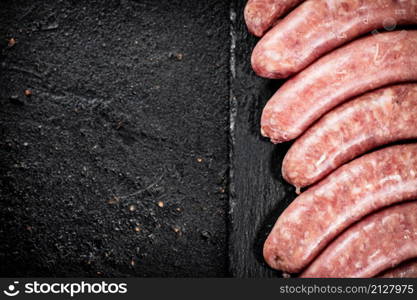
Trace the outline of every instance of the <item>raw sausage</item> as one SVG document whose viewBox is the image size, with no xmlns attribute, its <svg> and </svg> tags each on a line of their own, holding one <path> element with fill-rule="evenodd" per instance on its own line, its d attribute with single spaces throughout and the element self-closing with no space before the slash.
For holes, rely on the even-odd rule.
<svg viewBox="0 0 417 300">
<path fill-rule="evenodd" d="M 285 83 L 269 101 L 263 111 L 261 122 L 261 133 L 275 143 L 283 142 L 294 139 L 304 132 L 310 125 L 331 109 L 350 98 L 385 85 L 401 82 L 417 80 L 417 31 L 397 31 L 370 36 L 353 42 L 327 55 Z"/>
<path fill-rule="evenodd" d="M 394 203 L 415 198 L 417 197 L 417 144 L 408 144 L 389 147 L 363 156 L 343 166 L 319 183 L 297 197 L 278 219 L 264 246 L 264 257 L 268 264 L 273 268 L 289 272 L 299 272 L 335 237 L 349 225 L 375 210 Z"/>
<path fill-rule="evenodd" d="M 380 89 L 355 99 L 328 113 L 317 123 L 303 134 L 292 146 L 284 158 L 282 170 L 283 177 L 290 183 L 298 187 L 309 186 L 323 178 L 341 165 L 362 154 L 374 148 L 394 141 L 417 138 L 417 84 L 404 84 Z"/>
<path fill-rule="evenodd" d="M 277 20 L 280 17 L 286 13 L 292 8 L 305 0 L 249 0 L 245 6 L 244 15 L 246 24 L 249 31 L 256 36 L 261 37 Z"/>
<path fill-rule="evenodd" d="M 413 260 L 408 261 L 396 267 L 389 270 L 385 271 L 377 277 L 388 278 L 417 278 L 417 260 L 413 258 Z"/>
<path fill-rule="evenodd" d="M 267 263 L 273 268 L 292 273 L 297 273 L 310 263 L 328 243 L 346 228 L 366 215 L 378 209 L 398 202 L 417 198 L 417 143 L 388 147 L 363 156 L 339 168 L 323 180 L 296 198 L 278 219 L 264 245 L 264 257 Z"/>
<path fill-rule="evenodd" d="M 390 0 L 314 0 L 305 2 L 295 9 L 260 40 L 254 50 L 252 57 L 252 67 L 258 75 L 269 78 L 285 78 L 302 70 L 324 54 L 351 40 L 368 32 L 384 27 L 392 31 L 398 24 L 417 24 L 417 1 L 413 0 L 394 1 Z"/>
<path fill-rule="evenodd" d="M 368 217 L 351 227 L 335 240 L 304 272 L 300 277 L 312 277 L 316 278 L 323 277 L 355 277 L 359 278 L 372 277 L 382 271 L 393 267 L 406 260 L 417 257 L 417 202 L 411 202 L 385 209 Z"/>
<path fill-rule="evenodd" d="M 261 37 L 264 33 L 267 30 L 273 25 L 276 20 L 298 4 L 305 0 L 249 0 L 245 6 L 244 15 L 246 24 L 249 31 L 256 36 Z"/>
</svg>

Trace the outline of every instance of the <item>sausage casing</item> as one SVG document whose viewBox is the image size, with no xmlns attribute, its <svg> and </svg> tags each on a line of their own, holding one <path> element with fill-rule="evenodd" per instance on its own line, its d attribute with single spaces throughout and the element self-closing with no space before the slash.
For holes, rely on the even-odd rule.
<svg viewBox="0 0 417 300">
<path fill-rule="evenodd" d="M 395 145 L 363 156 L 339 168 L 326 178 L 297 197 L 280 216 L 264 244 L 264 257 L 267 263 L 273 268 L 296 274 L 309 264 L 327 245 L 333 239 L 350 225 L 376 210 L 398 202 L 417 198 L 417 144 Z"/>
<path fill-rule="evenodd" d="M 302 70 L 324 54 L 368 32 L 382 28 L 393 29 L 399 24 L 417 24 L 417 1 L 413 0 L 394 1 L 387 0 L 314 0 L 304 2 L 282 20 L 259 41 L 253 52 L 252 59 L 252 65 L 255 72 L 260 76 L 270 78 L 285 78 Z M 269 13 L 258 11 L 263 14 L 267 15 Z"/>
<path fill-rule="evenodd" d="M 264 108 L 261 120 L 261 133 L 275 143 L 283 142 L 294 139 L 300 135 L 319 118 L 339 104 L 363 93 L 387 85 L 401 82 L 417 80 L 417 30 L 392 32 L 369 36 L 351 43 L 328 54 L 288 81 L 277 91 Z"/>
<path fill-rule="evenodd" d="M 378 277 L 385 278 L 417 278 L 417 259 L 413 259 L 399 265 L 395 267 L 385 271 L 378 276 Z"/>
<path fill-rule="evenodd" d="M 347 230 L 332 243 L 303 273 L 300 277 L 312 277 L 316 278 L 323 277 L 351 277 L 362 278 L 373 277 L 382 271 L 395 266 L 406 260 L 417 257 L 417 202 L 415 201 L 391 207 L 370 216 L 359 222 Z"/>
<path fill-rule="evenodd" d="M 298 4 L 305 0 L 249 0 L 245 6 L 244 15 L 246 24 L 249 31 L 256 36 L 261 37 L 276 21 L 276 20 Z"/>
<path fill-rule="evenodd" d="M 300 137 L 295 142 L 285 156 L 282 168 L 283 177 L 290 183 L 297 187 L 303 187 L 311 185 L 323 178 L 341 165 L 362 154 L 376 147 L 396 141 L 408 139 L 417 138 L 417 84 L 402 84 L 377 90 L 364 95 L 343 105 L 328 113 Z"/>
</svg>

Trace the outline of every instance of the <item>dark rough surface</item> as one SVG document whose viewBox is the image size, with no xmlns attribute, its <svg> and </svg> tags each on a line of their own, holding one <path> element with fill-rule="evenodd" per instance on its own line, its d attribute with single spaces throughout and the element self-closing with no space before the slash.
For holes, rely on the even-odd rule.
<svg viewBox="0 0 417 300">
<path fill-rule="evenodd" d="M 274 277 L 282 275 L 270 269 L 263 260 L 262 251 L 263 244 L 276 219 L 295 197 L 294 188 L 285 182 L 281 175 L 281 166 L 283 158 L 289 147 L 289 143 L 274 146 L 260 135 L 260 117 L 266 102 L 283 82 L 263 79 L 256 76 L 250 65 L 250 56 L 257 39 L 249 34 L 246 29 L 243 18 L 243 9 L 246 1 L 233 0 L 233 9 L 235 13 L 232 31 L 235 35 L 236 40 L 235 57 L 235 75 L 231 82 L 231 121 L 233 125 L 232 136 L 232 147 L 230 199 L 230 236 L 229 240 L 230 256 L 230 267 L 232 275 L 236 277 Z"/>
<path fill-rule="evenodd" d="M 228 136 L 229 22 L 229 1 L 197 1 L 193 0 L 159 1 L 148 0 L 64 1 L 1 0 L 0 8 L 0 276 L 227 276 L 227 216 Z M 251 151 L 262 149 L 247 166 L 241 166 L 235 176 L 246 176 L 255 166 L 257 173 L 265 171 L 265 178 L 255 178 L 255 188 L 250 190 L 251 208 L 235 208 L 235 217 L 254 217 L 254 231 L 264 219 L 253 206 L 264 201 L 265 212 L 273 203 L 269 200 L 282 198 L 283 192 L 273 192 L 281 185 L 269 178 L 269 159 L 272 149 L 268 143 L 261 141 L 256 127 L 250 134 L 237 132 L 239 139 L 248 138 L 244 157 L 251 158 Z M 255 95 L 239 96 L 239 108 L 260 111 L 260 101 Z M 259 115 L 239 114 L 239 124 L 257 123 Z M 265 82 L 245 74 L 240 86 L 251 82 L 253 89 Z M 271 191 L 258 199 L 259 185 Z M 8 49 L 7 40 L 13 36 L 18 42 Z M 31 98 L 23 95 L 25 88 L 33 91 Z M 244 256 L 253 255 L 250 249 L 242 248 Z M 253 232 L 249 233 L 248 242 L 253 243 Z M 257 164 L 263 154 L 262 165 Z M 234 235 L 240 235 L 242 227 Z"/>
</svg>

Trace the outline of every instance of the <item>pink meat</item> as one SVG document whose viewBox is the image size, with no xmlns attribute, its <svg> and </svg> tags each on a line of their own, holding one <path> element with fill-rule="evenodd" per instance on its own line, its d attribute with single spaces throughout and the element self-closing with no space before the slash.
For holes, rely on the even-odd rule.
<svg viewBox="0 0 417 300">
<path fill-rule="evenodd" d="M 417 1 L 407 0 L 403 1 L 381 0 L 313 0 L 306 1 L 294 10 L 260 40 L 253 52 L 252 59 L 252 67 L 258 75 L 269 78 L 285 78 L 302 70 L 324 54 L 368 32 L 385 27 L 391 30 L 400 24 L 417 24 Z"/>
<path fill-rule="evenodd" d="M 372 277 L 376 275 L 382 271 L 395 266 L 406 260 L 417 257 L 417 202 L 410 202 L 385 209 L 368 217 L 351 227 L 336 239 L 303 273 L 301 277 L 327 278 L 332 277 L 342 278 L 349 277 L 361 278 Z"/>
<path fill-rule="evenodd" d="M 300 135 L 319 118 L 334 107 L 350 98 L 371 90 L 390 84 L 408 81 L 417 80 L 417 31 L 398 31 L 369 36 L 353 42 L 327 55 L 285 83 L 269 101 L 263 111 L 261 122 L 261 131 L 263 135 L 269 137 L 273 143 L 283 142 L 294 139 Z"/>
<path fill-rule="evenodd" d="M 280 17 L 286 13 L 292 8 L 305 0 L 249 0 L 246 5 L 244 12 L 245 21 L 248 29 L 251 33 L 259 37 L 261 37 L 277 20 Z"/>
<path fill-rule="evenodd" d="M 341 167 L 319 183 L 297 197 L 278 219 L 264 245 L 264 257 L 267 263 L 273 268 L 292 273 L 297 273 L 307 266 L 333 239 L 350 225 L 367 215 L 383 207 L 403 201 L 417 198 L 417 143 L 388 147 L 363 156 Z"/>
<path fill-rule="evenodd" d="M 287 181 L 297 187 L 303 187 L 311 185 L 323 178 L 341 165 L 366 152 L 379 146 L 400 140 L 417 138 L 417 84 L 404 84 L 376 90 L 349 102 L 328 113 L 319 121 L 304 133 L 292 146 L 283 160 L 282 174 Z"/>
<path fill-rule="evenodd" d="M 408 261 L 398 266 L 383 272 L 383 273 L 378 276 L 378 277 L 387 278 L 417 278 L 417 259 L 413 259 L 413 260 Z"/>
</svg>

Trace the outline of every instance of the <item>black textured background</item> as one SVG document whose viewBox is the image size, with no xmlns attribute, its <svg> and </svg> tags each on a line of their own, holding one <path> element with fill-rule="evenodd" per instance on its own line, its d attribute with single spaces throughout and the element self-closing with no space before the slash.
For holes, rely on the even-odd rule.
<svg viewBox="0 0 417 300">
<path fill-rule="evenodd" d="M 232 17 L 232 30 L 235 46 L 233 51 L 235 72 L 231 77 L 231 104 L 232 136 L 231 151 L 230 212 L 230 227 L 229 250 L 231 275 L 238 277 L 274 277 L 283 275 L 269 268 L 264 261 L 262 254 L 263 243 L 279 215 L 296 196 L 294 188 L 284 181 L 281 174 L 281 166 L 283 158 L 291 143 L 274 145 L 260 135 L 260 121 L 262 110 L 268 100 L 283 82 L 282 80 L 269 80 L 261 78 L 255 75 L 251 68 L 250 61 L 251 52 L 257 41 L 255 37 L 249 34 L 243 21 L 243 11 L 246 1 L 232 0 L 233 19 Z"/>
<path fill-rule="evenodd" d="M 227 215 L 229 99 L 229 16 L 230 2 L 223 0 L 202 1 L 188 0 L 155 1 L 149 0 L 64 1 L 0 0 L 0 276 L 228 276 Z M 9 38 L 17 40 L 14 46 L 8 47 Z M 33 92 L 29 98 L 24 95 L 25 88 Z"/>
</svg>

